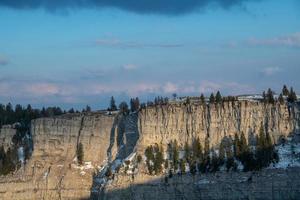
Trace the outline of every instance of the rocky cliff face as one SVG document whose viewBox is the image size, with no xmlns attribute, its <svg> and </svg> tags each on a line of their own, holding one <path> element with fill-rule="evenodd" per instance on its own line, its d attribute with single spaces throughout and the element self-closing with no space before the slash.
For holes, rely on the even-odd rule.
<svg viewBox="0 0 300 200">
<path fill-rule="evenodd" d="M 274 105 L 247 101 L 238 101 L 236 102 L 227 102 L 217 105 L 203 105 L 197 104 L 187 105 L 179 104 L 156 106 L 141 110 L 139 114 L 139 131 L 141 135 L 139 146 L 139 150 L 143 150 L 148 145 L 157 143 L 166 146 L 172 140 L 177 140 L 183 148 L 185 142 L 191 143 L 193 139 L 199 137 L 203 143 L 208 136 L 211 146 L 218 146 L 224 137 L 234 137 L 235 133 L 241 134 L 243 131 L 249 141 L 252 143 L 262 124 L 272 137 L 275 143 L 280 136 L 286 136 L 294 132 L 298 123 L 296 119 L 296 108 L 278 104 Z"/>
<path fill-rule="evenodd" d="M 191 143 L 194 138 L 199 137 L 203 143 L 208 136 L 212 146 L 217 146 L 223 138 L 232 136 L 236 133 L 244 132 L 250 140 L 257 134 L 261 124 L 269 131 L 275 142 L 281 135 L 287 136 L 299 128 L 298 112 L 296 108 L 278 104 L 274 105 L 267 105 L 256 102 L 239 101 L 220 105 L 210 105 L 204 106 L 193 103 L 192 105 L 176 104 L 148 107 L 137 113 L 133 113 L 127 116 L 117 113 L 110 115 L 104 112 L 98 113 L 73 114 L 52 118 L 40 118 L 32 121 L 31 129 L 34 145 L 33 155 L 26 165 L 13 176 L 0 178 L 0 199 L 73 199 L 88 198 L 92 187 L 97 188 L 97 182 L 93 175 L 101 166 L 118 159 L 123 159 L 136 150 L 143 154 L 146 146 L 157 143 L 166 146 L 172 140 L 176 139 L 182 147 L 185 142 Z M 79 143 L 83 143 L 85 166 L 79 167 L 76 163 L 76 150 Z"/>
</svg>

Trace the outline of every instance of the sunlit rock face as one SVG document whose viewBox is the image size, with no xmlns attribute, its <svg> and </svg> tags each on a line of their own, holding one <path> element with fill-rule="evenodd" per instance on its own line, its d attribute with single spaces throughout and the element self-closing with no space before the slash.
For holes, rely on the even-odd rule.
<svg viewBox="0 0 300 200">
<path fill-rule="evenodd" d="M 247 101 L 238 101 L 234 102 L 225 102 L 222 104 L 214 104 L 206 105 L 194 104 L 190 105 L 178 104 L 155 106 L 142 109 L 139 113 L 139 131 L 141 135 L 139 146 L 140 152 L 147 146 L 151 144 L 161 144 L 165 147 L 172 140 L 176 140 L 182 147 L 186 141 L 190 144 L 194 139 L 199 137 L 202 142 L 208 137 L 211 147 L 218 146 L 224 137 L 234 137 L 235 133 L 239 134 L 244 133 L 249 142 L 253 141 L 258 133 L 261 126 L 269 132 L 274 142 L 276 142 L 280 136 L 286 136 L 294 132 L 298 122 L 296 118 L 297 107 L 289 107 L 286 105 L 274 104 L 276 105 Z"/>
<path fill-rule="evenodd" d="M 195 103 L 188 105 L 181 103 L 153 106 L 141 109 L 139 112 L 126 115 L 119 113 L 108 113 L 104 112 L 77 114 L 69 114 L 51 118 L 42 118 L 31 121 L 31 132 L 33 140 L 33 155 L 22 168 L 13 175 L 1 178 L 0 187 L 0 199 L 72 199 L 89 198 L 93 182 L 93 175 L 103 165 L 116 159 L 123 159 L 135 151 L 143 155 L 146 147 L 152 144 L 162 144 L 166 150 L 168 142 L 176 139 L 181 147 L 186 143 L 192 143 L 193 139 L 199 137 L 202 143 L 207 136 L 212 147 L 217 147 L 224 137 L 233 137 L 235 133 L 240 134 L 244 132 L 249 142 L 254 138 L 262 125 L 267 129 L 275 142 L 281 136 L 288 136 L 299 127 L 296 107 L 278 104 L 272 105 L 255 102 L 238 101 L 234 102 L 226 102 L 222 104 L 202 105 Z M 85 164 L 80 168 L 76 163 L 76 149 L 80 142 L 83 146 Z M 146 176 L 142 179 L 145 183 L 152 178 Z"/>
</svg>

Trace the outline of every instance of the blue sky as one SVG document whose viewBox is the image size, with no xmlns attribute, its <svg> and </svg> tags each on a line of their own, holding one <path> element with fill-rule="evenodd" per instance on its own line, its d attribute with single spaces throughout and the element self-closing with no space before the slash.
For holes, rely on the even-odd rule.
<svg viewBox="0 0 300 200">
<path fill-rule="evenodd" d="M 170 96 L 174 92 L 180 95 L 198 95 L 202 92 L 206 94 L 219 90 L 225 94 L 259 93 L 269 87 L 279 92 L 283 84 L 294 87 L 298 92 L 300 87 L 300 3 L 296 0 L 279 1 L 275 0 L 248 1 L 196 0 L 181 1 L 167 0 L 167 4 L 144 0 L 138 4 L 133 0 L 126 3 L 116 0 L 112 6 L 107 0 L 89 0 L 87 5 L 76 4 L 66 0 L 58 1 L 32 1 L 28 4 L 15 1 L 0 0 L 0 100 L 3 104 L 8 102 L 25 104 L 29 103 L 36 106 L 49 105 L 59 105 L 65 108 L 74 107 L 79 108 L 89 103 L 94 109 L 107 107 L 110 96 L 114 95 L 119 102 L 138 95 L 143 100 L 152 99 L 156 95 Z"/>
</svg>

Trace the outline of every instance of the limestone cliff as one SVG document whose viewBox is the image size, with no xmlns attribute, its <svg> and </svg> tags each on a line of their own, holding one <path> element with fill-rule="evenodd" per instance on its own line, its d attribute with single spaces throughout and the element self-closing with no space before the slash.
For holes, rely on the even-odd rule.
<svg viewBox="0 0 300 200">
<path fill-rule="evenodd" d="M 295 106 L 282 105 L 278 104 L 272 105 L 248 101 L 238 101 L 236 102 L 228 102 L 218 105 L 202 105 L 195 103 L 188 105 L 180 103 L 147 107 L 142 109 L 137 113 L 126 115 L 116 113 L 110 114 L 105 112 L 74 114 L 69 114 L 52 118 L 44 118 L 33 120 L 31 124 L 31 134 L 33 138 L 34 148 L 31 159 L 14 175 L 0 178 L 0 199 L 72 199 L 89 198 L 91 187 L 97 188 L 97 182 L 93 175 L 101 166 L 118 159 L 123 159 L 136 150 L 144 154 L 145 147 L 152 144 L 158 143 L 166 146 L 170 141 L 176 139 L 182 147 L 185 142 L 191 143 L 196 136 L 203 142 L 208 135 L 212 146 L 218 145 L 223 138 L 244 132 L 250 140 L 257 134 L 262 122 L 275 142 L 281 135 L 286 136 L 299 129 L 299 114 Z M 76 149 L 80 141 L 83 145 L 84 151 L 84 161 L 88 162 L 81 168 L 76 163 Z"/>
<path fill-rule="evenodd" d="M 235 133 L 244 132 L 247 138 L 250 142 L 258 132 L 262 122 L 265 129 L 269 132 L 275 143 L 280 136 L 286 136 L 294 132 L 296 127 L 299 122 L 296 119 L 296 107 L 278 104 L 265 104 L 257 102 L 245 101 L 237 101 L 235 102 L 225 102 L 222 104 L 212 104 L 208 105 L 194 104 L 189 105 L 179 104 L 173 104 L 149 107 L 139 112 L 139 131 L 141 135 L 139 146 L 139 150 L 143 150 L 148 145 L 157 143 L 166 146 L 172 140 L 177 140 L 182 147 L 185 142 L 191 143 L 193 139 L 199 137 L 203 143 L 208 136 L 211 146 L 217 146 L 224 137 L 233 137 Z"/>
</svg>

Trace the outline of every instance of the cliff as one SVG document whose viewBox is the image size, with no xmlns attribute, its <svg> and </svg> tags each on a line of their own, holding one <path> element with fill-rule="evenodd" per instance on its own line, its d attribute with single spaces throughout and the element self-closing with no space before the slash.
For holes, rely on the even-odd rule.
<svg viewBox="0 0 300 200">
<path fill-rule="evenodd" d="M 296 119 L 297 108 L 279 104 L 274 105 L 248 101 L 238 101 L 234 102 L 225 102 L 222 104 L 205 105 L 197 104 L 186 105 L 182 104 L 176 104 L 156 106 L 150 107 L 146 109 L 142 109 L 139 113 L 139 120 L 138 124 L 141 135 L 139 146 L 140 152 L 147 146 L 151 144 L 161 144 L 165 147 L 172 140 L 177 140 L 182 148 L 186 141 L 189 145 L 194 139 L 199 137 L 203 143 L 207 136 L 212 147 L 219 145 L 223 138 L 233 138 L 235 133 L 241 134 L 243 131 L 250 143 L 252 143 L 262 124 L 270 134 L 275 143 L 281 135 L 285 137 L 294 132 L 299 122 Z"/>
<path fill-rule="evenodd" d="M 125 158 L 136 151 L 142 155 L 146 147 L 152 144 L 162 144 L 165 148 L 170 141 L 176 139 L 181 146 L 186 143 L 191 143 L 193 139 L 199 137 L 202 143 L 207 136 L 212 147 L 217 146 L 226 137 L 231 137 L 236 133 L 244 132 L 250 142 L 254 138 L 262 124 L 272 137 L 275 143 L 281 136 L 285 137 L 298 130 L 299 126 L 299 114 L 297 107 L 277 104 L 272 105 L 248 101 L 238 101 L 234 102 L 228 102 L 218 105 L 202 105 L 195 103 L 185 105 L 181 103 L 153 106 L 142 109 L 138 112 L 125 115 L 118 113 L 109 114 L 104 112 L 77 114 L 69 114 L 52 118 L 44 118 L 33 120 L 31 126 L 31 132 L 33 139 L 33 154 L 30 160 L 14 175 L 0 178 L 0 199 L 72 199 L 89 198 L 91 189 L 97 191 L 103 189 L 95 175 L 99 169 L 116 160 Z M 76 150 L 79 143 L 83 143 L 85 166 L 78 166 L 76 162 Z M 146 178 L 145 182 L 151 180 Z"/>
</svg>

